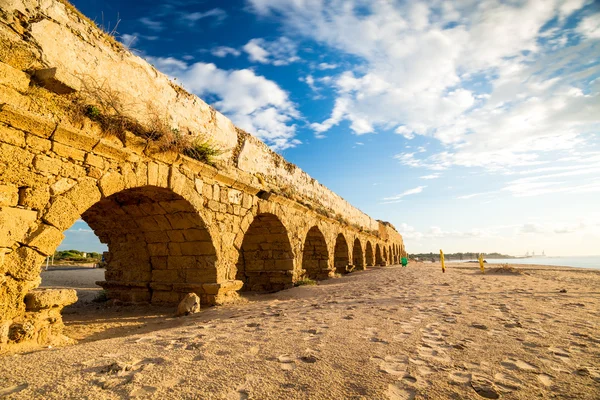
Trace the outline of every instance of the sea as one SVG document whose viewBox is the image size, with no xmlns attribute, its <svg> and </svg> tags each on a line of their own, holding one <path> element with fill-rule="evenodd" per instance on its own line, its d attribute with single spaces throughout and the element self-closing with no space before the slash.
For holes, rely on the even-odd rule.
<svg viewBox="0 0 600 400">
<path fill-rule="evenodd" d="M 539 265 L 562 266 L 583 268 L 596 269 L 600 269 L 600 256 L 572 256 L 570 257 L 566 256 L 562 257 L 558 256 L 555 257 L 547 256 L 545 257 L 532 257 L 524 258 L 502 259 L 486 259 L 488 264 L 502 264 L 506 263 L 511 264 Z M 449 262 L 458 262 L 453 260 Z"/>
</svg>

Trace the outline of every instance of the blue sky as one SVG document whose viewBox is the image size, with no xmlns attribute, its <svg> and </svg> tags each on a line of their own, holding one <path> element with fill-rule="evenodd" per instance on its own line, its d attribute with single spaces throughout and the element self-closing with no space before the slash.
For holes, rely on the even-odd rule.
<svg viewBox="0 0 600 400">
<path fill-rule="evenodd" d="M 114 35 L 131 49 L 232 119 L 236 124 L 258 136 L 292 162 L 372 217 L 392 222 L 403 235 L 409 252 L 495 251 L 513 254 L 544 250 L 548 255 L 586 255 L 599 253 L 600 231 L 600 9 L 597 2 L 583 0 L 426 2 L 377 0 L 264 0 L 208 1 L 165 0 L 158 2 L 76 0 L 74 5 L 108 31 L 120 20 Z M 69 230 L 61 248 L 99 249 L 83 221 Z"/>
</svg>

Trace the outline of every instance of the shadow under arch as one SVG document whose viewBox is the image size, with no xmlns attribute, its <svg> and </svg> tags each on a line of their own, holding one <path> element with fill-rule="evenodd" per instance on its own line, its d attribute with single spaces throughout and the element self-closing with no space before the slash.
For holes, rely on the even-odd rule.
<svg viewBox="0 0 600 400">
<path fill-rule="evenodd" d="M 360 240 L 356 238 L 353 245 L 353 250 L 352 257 L 353 265 L 358 269 L 363 269 L 364 267 L 364 259 L 362 247 Z"/>
<path fill-rule="evenodd" d="M 366 261 L 366 265 L 369 266 L 373 266 L 374 264 L 374 255 L 372 246 L 370 241 L 367 241 L 366 246 L 365 255 Z"/>
<path fill-rule="evenodd" d="M 302 268 L 306 271 L 306 275 L 311 279 L 323 280 L 329 278 L 329 256 L 325 238 L 321 231 L 314 225 L 308 232 L 304 242 L 302 258 Z"/>
<path fill-rule="evenodd" d="M 241 246 L 237 263 L 236 279 L 245 282 L 241 291 L 266 292 L 272 292 L 282 290 L 293 286 L 294 257 L 286 227 L 275 214 L 263 213 L 256 216 L 246 232 Z"/>
<path fill-rule="evenodd" d="M 339 233 L 336 238 L 334 250 L 334 266 L 337 273 L 345 273 L 349 270 L 347 268 L 350 263 L 350 259 L 349 248 L 345 236 L 341 233 Z"/>
<path fill-rule="evenodd" d="M 380 245 L 377 243 L 375 247 L 375 265 L 379 265 L 383 264 L 382 254 Z"/>
</svg>

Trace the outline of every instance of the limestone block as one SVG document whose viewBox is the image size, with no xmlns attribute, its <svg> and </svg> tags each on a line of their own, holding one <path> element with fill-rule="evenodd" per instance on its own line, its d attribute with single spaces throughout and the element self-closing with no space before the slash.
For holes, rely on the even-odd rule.
<svg viewBox="0 0 600 400">
<path fill-rule="evenodd" d="M 61 143 L 57 142 L 52 142 L 52 151 L 59 155 L 59 156 L 67 158 L 78 161 L 84 161 L 86 153 L 82 150 L 77 149 L 73 147 L 65 145 Z"/>
<path fill-rule="evenodd" d="M 213 246 L 212 242 L 208 241 L 209 242 L 197 242 L 199 241 L 194 242 L 188 241 L 189 242 L 184 242 L 180 244 L 180 250 L 182 255 L 210 255 L 215 254 L 215 250 Z"/>
<path fill-rule="evenodd" d="M 34 72 L 33 79 L 41 86 L 48 90 L 58 94 L 68 94 L 80 90 L 81 81 L 69 73 L 66 69 L 62 68 L 53 67 L 51 68 L 41 69 Z"/>
<path fill-rule="evenodd" d="M 198 194 L 202 195 L 203 193 L 203 191 L 204 183 L 202 179 L 197 178 L 194 180 L 195 186 L 195 188 Z"/>
<path fill-rule="evenodd" d="M 98 138 L 86 134 L 82 131 L 76 131 L 63 125 L 58 125 L 56 130 L 52 137 L 53 141 L 87 152 L 91 151 L 94 146 L 99 142 Z"/>
<path fill-rule="evenodd" d="M 168 269 L 166 270 L 152 270 L 152 282 L 171 283 L 184 282 L 184 277 L 179 274 L 183 271 L 177 270 Z"/>
<path fill-rule="evenodd" d="M 151 303 L 156 304 L 176 304 L 180 301 L 179 297 L 179 293 L 171 291 L 168 292 L 164 291 L 153 291 Z"/>
<path fill-rule="evenodd" d="M 64 231 L 70 227 L 80 215 L 75 206 L 67 199 L 61 196 L 55 198 L 46 214 L 42 217 L 44 221 L 58 228 L 59 230 Z"/>
<path fill-rule="evenodd" d="M 0 84 L 8 86 L 20 92 L 24 92 L 28 90 L 30 78 L 27 74 L 5 63 L 0 62 Z"/>
<path fill-rule="evenodd" d="M 65 178 L 61 178 L 50 186 L 50 191 L 51 195 L 55 196 L 63 193 L 72 188 L 72 187 L 78 182 L 73 179 Z"/>
<path fill-rule="evenodd" d="M 28 247 L 22 246 L 5 256 L 5 261 L 2 269 L 7 271 L 13 278 L 21 280 L 36 282 L 39 280 L 39 276 L 44 258 L 40 253 Z"/>
<path fill-rule="evenodd" d="M 0 143 L 0 160 L 8 164 L 20 164 L 26 166 L 31 165 L 33 158 L 33 154 L 27 151 L 15 146 L 4 143 Z"/>
<path fill-rule="evenodd" d="M 166 256 L 155 256 L 151 257 L 151 264 L 153 269 L 159 269 L 166 270 L 167 268 L 167 261 L 168 257 Z"/>
<path fill-rule="evenodd" d="M 144 234 L 145 238 L 148 243 L 165 243 L 169 242 L 169 238 L 166 232 L 162 231 L 156 231 L 152 232 L 144 232 Z"/>
<path fill-rule="evenodd" d="M 7 207 L 12 207 L 17 205 L 19 200 L 18 187 L 13 185 L 0 185 L 0 207 L 9 206 Z"/>
<path fill-rule="evenodd" d="M 76 291 L 72 289 L 39 289 L 30 292 L 25 295 L 25 302 L 27 311 L 33 311 L 57 307 L 63 307 L 74 303 L 78 300 Z"/>
<path fill-rule="evenodd" d="M 27 134 L 26 137 L 26 145 L 35 150 L 38 150 L 44 152 L 48 151 L 51 149 L 52 143 L 51 141 L 47 139 L 41 138 L 32 134 Z"/>
<path fill-rule="evenodd" d="M 2 102 L 9 105 L 19 109 L 28 109 L 31 103 L 31 99 L 28 97 L 20 93 L 16 90 L 11 87 L 5 86 L 0 84 L 0 98 Z"/>
<path fill-rule="evenodd" d="M 25 141 L 25 134 L 19 130 L 13 129 L 5 125 L 0 124 L 0 142 L 2 142 L 16 146 L 20 147 L 24 147 L 26 142 Z M 1 93 L 0 96 L 1 99 Z"/>
<path fill-rule="evenodd" d="M 184 231 L 180 230 L 168 230 L 167 233 L 170 241 L 173 242 L 183 242 L 186 240 L 184 236 Z"/>
<path fill-rule="evenodd" d="M 200 312 L 200 298 L 194 293 L 187 293 L 181 301 L 178 306 L 177 311 L 177 316 L 183 316 Z"/>
<path fill-rule="evenodd" d="M 56 126 L 56 124 L 49 120 L 17 108 L 7 105 L 0 106 L 0 122 L 25 132 L 33 134 L 43 138 L 48 138 L 53 132 Z"/>
<path fill-rule="evenodd" d="M 168 243 L 169 255 L 172 256 L 179 256 L 183 255 L 181 251 L 180 244 L 181 243 Z"/>
<path fill-rule="evenodd" d="M 122 191 L 125 187 L 124 181 L 122 176 L 120 173 L 113 171 L 109 171 L 99 180 L 98 185 L 104 197 L 107 197 L 115 193 Z"/>
<path fill-rule="evenodd" d="M 188 283 L 214 282 L 216 279 L 215 271 L 208 269 L 189 269 L 184 271 L 185 273 L 185 282 Z"/>
<path fill-rule="evenodd" d="M 47 172 L 56 175 L 58 175 L 61 169 L 61 162 L 59 159 L 53 158 L 38 154 L 33 160 L 33 165 L 37 171 L 42 172 Z"/>
<path fill-rule="evenodd" d="M 103 169 L 104 167 L 104 159 L 91 153 L 87 153 L 85 157 L 85 164 L 88 165 L 95 167 L 99 169 Z"/>
<path fill-rule="evenodd" d="M 93 153 L 99 156 L 120 161 L 124 161 L 128 159 L 131 153 L 127 149 L 123 147 L 113 143 L 106 139 L 102 138 L 93 148 Z"/>
<path fill-rule="evenodd" d="M 191 256 L 169 256 L 167 263 L 167 268 L 171 270 L 186 269 L 190 269 L 195 267 L 196 263 L 195 257 Z"/>
<path fill-rule="evenodd" d="M 55 250 L 64 238 L 64 234 L 53 226 L 43 224 L 31 235 L 26 243 L 30 247 L 31 247 L 37 250 L 41 253 L 47 256 L 53 254 Z"/>
<path fill-rule="evenodd" d="M 81 214 L 96 203 L 101 200 L 101 194 L 95 179 L 86 177 L 79 179 L 76 185 L 65 193 L 64 197 L 69 200 L 75 207 L 77 211 Z"/>
<path fill-rule="evenodd" d="M 37 212 L 20 208 L 6 207 L 0 207 L 0 247 L 12 247 L 15 242 L 22 242 L 26 234 L 36 221 L 37 217 Z"/>
<path fill-rule="evenodd" d="M 211 238 L 209 232 L 205 229 L 187 229 L 182 231 L 181 231 L 186 241 L 211 241 Z"/>
<path fill-rule="evenodd" d="M 212 200 L 218 202 L 220 201 L 220 192 L 221 188 L 219 184 L 215 183 L 213 186 L 212 195 L 213 193 Z"/>
</svg>

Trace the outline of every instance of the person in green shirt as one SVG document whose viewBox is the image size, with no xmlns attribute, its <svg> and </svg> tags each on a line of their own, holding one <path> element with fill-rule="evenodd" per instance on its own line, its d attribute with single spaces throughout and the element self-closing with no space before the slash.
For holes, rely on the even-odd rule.
<svg viewBox="0 0 600 400">
<path fill-rule="evenodd" d="M 406 257 L 402 257 L 401 260 L 402 267 L 406 267 L 408 263 L 408 258 Z"/>
</svg>

